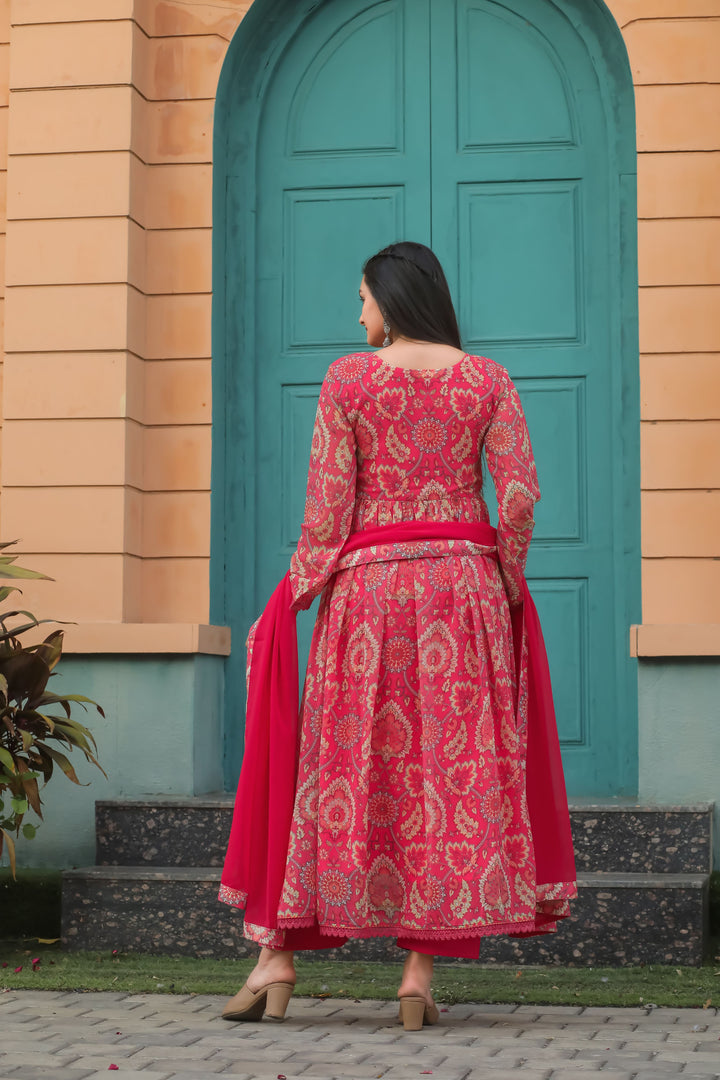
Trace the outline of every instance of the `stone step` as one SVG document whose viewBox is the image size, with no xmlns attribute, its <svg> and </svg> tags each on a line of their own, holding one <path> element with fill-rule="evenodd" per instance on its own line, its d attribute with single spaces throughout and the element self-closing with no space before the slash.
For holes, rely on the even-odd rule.
<svg viewBox="0 0 720 1080">
<path fill-rule="evenodd" d="M 687 806 L 657 806 L 617 800 L 571 803 L 571 817 L 578 872 L 614 872 L 644 874 L 706 874 L 711 871 L 712 847 L 712 803 Z M 183 798 L 161 797 L 133 800 L 107 800 L 96 802 L 97 865 L 222 866 L 230 828 L 234 799 L 231 794 L 218 794 Z"/>
<path fill-rule="evenodd" d="M 198 866 L 222 867 L 232 819 L 234 796 L 226 793 L 214 793 L 209 795 L 186 797 L 159 796 L 142 799 L 98 800 L 95 804 L 96 861 L 97 865 Z"/>
<path fill-rule="evenodd" d="M 621 966 L 641 964 L 701 965 L 708 941 L 708 875 L 660 874 L 582 873 L 579 877 L 579 898 L 573 905 L 573 916 L 561 925 L 557 934 L 519 941 L 503 937 L 486 938 L 481 947 L 481 962 L 517 964 L 562 964 L 576 966 Z M 98 866 L 64 871 L 62 944 L 69 949 L 170 954 L 222 958 L 237 958 L 252 954 L 256 948 L 241 937 L 242 914 L 217 902 L 220 868 Z M 403 955 L 388 938 L 372 938 L 350 942 L 344 949 L 304 954 L 313 958 L 393 960 Z"/>
<path fill-rule="evenodd" d="M 572 802 L 570 807 L 573 838 L 578 873 L 600 871 L 639 874 L 673 874 L 706 875 L 711 873 L 713 852 L 713 803 L 659 806 L 628 801 L 613 800 L 606 802 Z"/>
</svg>

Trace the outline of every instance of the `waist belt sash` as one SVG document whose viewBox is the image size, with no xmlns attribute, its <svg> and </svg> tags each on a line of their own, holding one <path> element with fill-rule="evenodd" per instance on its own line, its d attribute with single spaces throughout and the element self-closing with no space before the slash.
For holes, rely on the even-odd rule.
<svg viewBox="0 0 720 1080">
<path fill-rule="evenodd" d="M 245 907 L 245 921 L 275 930 L 284 877 L 294 802 L 298 755 L 298 670 L 296 616 L 293 610 L 289 572 L 278 585 L 256 625 L 248 684 L 244 754 L 221 885 Z M 527 802 L 535 854 L 538 885 L 575 881 L 575 866 L 565 786 L 546 651 L 537 611 L 524 580 L 521 605 L 510 610 L 518 689 L 525 649 L 527 657 Z M 496 530 L 487 524 L 403 522 L 352 534 L 341 551 L 339 561 L 359 550 L 389 544 L 421 544 L 435 540 L 460 540 L 495 550 Z"/>
</svg>

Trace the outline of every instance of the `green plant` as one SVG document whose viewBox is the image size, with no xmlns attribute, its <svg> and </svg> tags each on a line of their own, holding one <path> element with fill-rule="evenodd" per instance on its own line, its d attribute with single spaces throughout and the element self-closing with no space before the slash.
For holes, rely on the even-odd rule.
<svg viewBox="0 0 720 1080">
<path fill-rule="evenodd" d="M 31 839 L 35 834 L 36 826 L 22 821 L 29 809 L 42 819 L 39 777 L 47 784 L 56 764 L 76 785 L 80 782 L 67 756 L 48 742 L 53 739 L 71 751 L 75 746 L 108 777 L 93 754 L 97 747 L 91 732 L 71 716 L 71 703 L 78 703 L 85 709 L 92 704 L 103 717 L 103 709 L 95 702 L 81 695 L 61 695 L 48 692 L 47 685 L 62 655 L 63 630 L 55 630 L 42 642 L 26 646 L 21 643 L 20 636 L 50 620 L 39 620 L 30 612 L 18 609 L 0 612 L 0 856 L 6 843 L 12 872 L 15 878 L 15 846 L 9 830 Z M 0 578 L 49 579 L 47 575 L 14 565 L 17 556 L 1 555 L 0 560 Z M 19 589 L 11 585 L 0 588 L 0 604 Z M 25 618 L 26 622 L 12 625 L 10 621 Z M 0 550 L 11 546 L 0 542 Z M 4 802 L 9 794 L 9 808 Z"/>
</svg>

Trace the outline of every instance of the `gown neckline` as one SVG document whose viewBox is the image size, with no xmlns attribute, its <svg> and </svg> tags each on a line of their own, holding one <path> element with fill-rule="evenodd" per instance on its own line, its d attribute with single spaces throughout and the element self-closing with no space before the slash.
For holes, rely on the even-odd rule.
<svg viewBox="0 0 720 1080">
<path fill-rule="evenodd" d="M 463 356 L 451 364 L 433 368 L 414 368 L 391 364 L 383 360 L 379 354 L 376 352 L 369 354 L 375 358 L 380 366 L 394 372 L 400 372 L 419 375 L 426 377 L 429 375 L 440 375 L 451 371 L 456 368 L 469 358 L 470 354 L 464 352 Z"/>
</svg>

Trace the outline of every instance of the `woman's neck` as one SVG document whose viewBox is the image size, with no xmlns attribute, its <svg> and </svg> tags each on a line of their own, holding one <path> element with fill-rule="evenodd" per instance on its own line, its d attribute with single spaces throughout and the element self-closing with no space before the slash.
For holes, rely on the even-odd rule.
<svg viewBox="0 0 720 1080">
<path fill-rule="evenodd" d="M 398 337 L 388 346 L 378 351 L 378 356 L 384 362 L 410 368 L 425 369 L 447 367 L 460 360 L 465 354 L 462 350 L 452 345 L 440 343 L 417 341 L 402 337 Z"/>
</svg>

